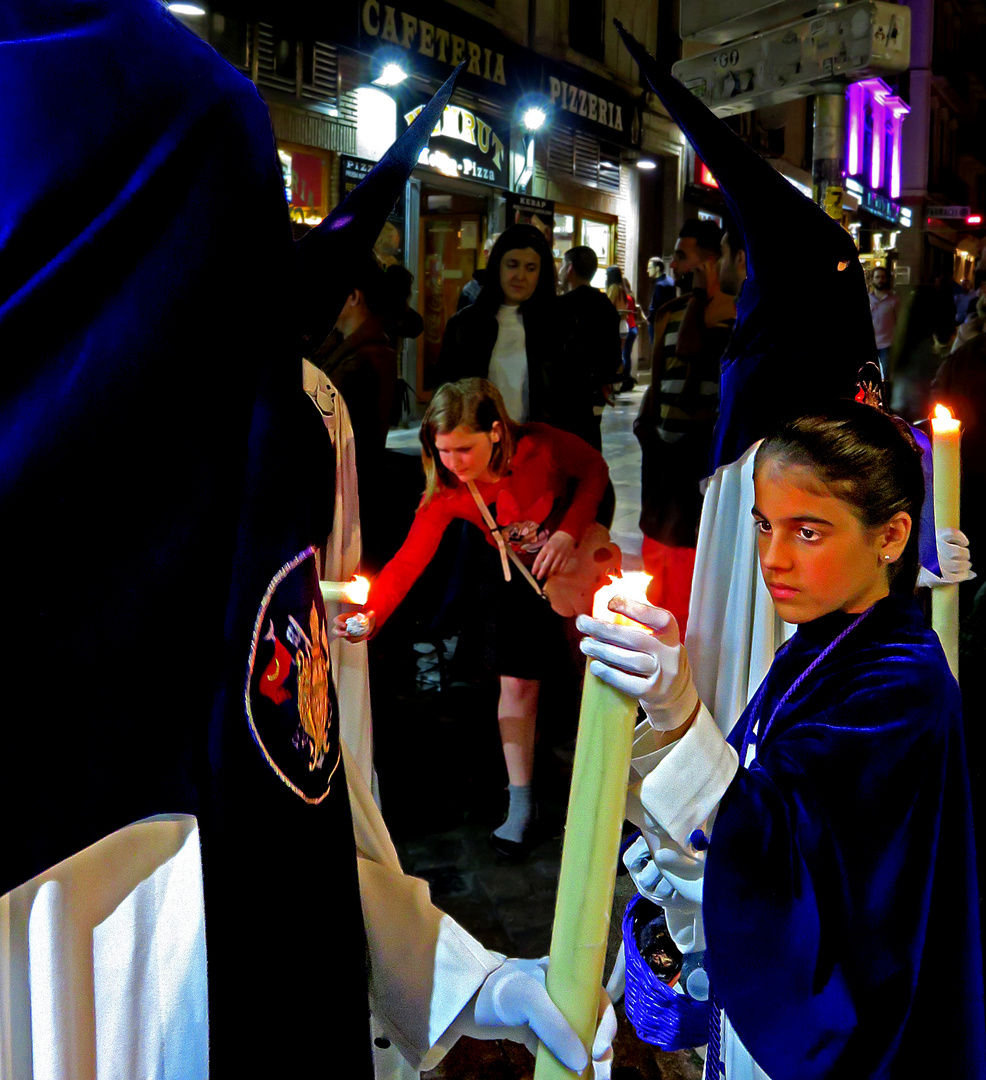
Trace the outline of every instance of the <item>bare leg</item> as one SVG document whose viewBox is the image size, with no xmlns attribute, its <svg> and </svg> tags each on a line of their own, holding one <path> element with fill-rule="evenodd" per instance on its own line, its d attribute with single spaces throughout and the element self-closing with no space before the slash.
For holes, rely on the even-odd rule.
<svg viewBox="0 0 986 1080">
<path fill-rule="evenodd" d="M 531 680 L 501 675 L 498 709 L 498 720 L 505 761 L 510 785 L 517 787 L 527 787 L 532 783 L 536 721 L 540 686 L 539 680 Z"/>
<path fill-rule="evenodd" d="M 504 756 L 509 778 L 509 806 L 506 820 L 490 837 L 493 846 L 502 854 L 514 859 L 525 858 L 535 811 L 531 785 L 533 766 L 537 709 L 540 681 L 502 676 L 498 712 L 498 717 Z"/>
</svg>

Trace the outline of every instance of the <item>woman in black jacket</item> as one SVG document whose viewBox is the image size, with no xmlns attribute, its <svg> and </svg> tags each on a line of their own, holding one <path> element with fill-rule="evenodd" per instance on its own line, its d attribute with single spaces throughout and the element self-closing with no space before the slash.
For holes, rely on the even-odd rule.
<svg viewBox="0 0 986 1080">
<path fill-rule="evenodd" d="M 507 228 L 495 242 L 488 261 L 485 283 L 474 304 L 457 312 L 447 324 L 439 359 L 439 374 L 442 382 L 471 377 L 487 378 L 501 391 L 509 416 L 518 423 L 552 418 L 545 377 L 545 363 L 552 346 L 552 318 L 555 295 L 555 273 L 551 249 L 542 231 L 528 224 L 516 224 Z"/>
</svg>

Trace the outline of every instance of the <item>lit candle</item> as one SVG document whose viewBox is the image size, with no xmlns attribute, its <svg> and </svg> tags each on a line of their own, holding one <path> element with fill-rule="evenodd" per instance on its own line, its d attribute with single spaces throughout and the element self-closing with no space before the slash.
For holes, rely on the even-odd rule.
<svg viewBox="0 0 986 1080">
<path fill-rule="evenodd" d="M 547 991 L 589 1052 L 594 1038 L 610 922 L 619 847 L 624 817 L 632 745 L 638 702 L 602 682 L 586 668 L 546 983 Z M 628 624 L 632 621 L 607 610 L 607 603 L 615 595 L 644 601 L 649 575 L 637 573 L 626 575 L 595 593 L 593 617 Z M 534 1080 L 569 1080 L 574 1075 L 543 1046 L 539 1046 Z M 591 1061 L 584 1075 L 593 1076 Z"/>
<path fill-rule="evenodd" d="M 936 532 L 944 528 L 960 528 L 960 424 L 945 406 L 937 405 L 931 422 L 932 428 L 934 512 Z M 958 645 L 959 601 L 957 584 L 949 584 L 932 588 L 932 625 L 939 637 L 951 671 L 958 679 Z"/>
<path fill-rule="evenodd" d="M 365 604 L 368 598 L 369 590 L 369 583 L 366 578 L 358 576 L 347 582 L 339 582 L 319 581 L 323 602 L 342 602 L 360 605 Z"/>
</svg>

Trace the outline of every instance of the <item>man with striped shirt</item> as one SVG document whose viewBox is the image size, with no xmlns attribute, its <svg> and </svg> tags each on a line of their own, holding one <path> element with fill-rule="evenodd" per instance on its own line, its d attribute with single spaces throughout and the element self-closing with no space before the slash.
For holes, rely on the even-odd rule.
<svg viewBox="0 0 986 1080">
<path fill-rule="evenodd" d="M 683 294 L 662 306 L 656 313 L 651 387 L 647 389 L 634 429 L 642 450 L 642 508 L 640 525 L 645 537 L 642 551 L 645 570 L 653 576 L 648 599 L 672 611 L 681 627 L 686 625 L 698 523 L 702 501 L 701 482 L 707 477 L 709 453 L 718 404 L 719 362 L 727 344 L 735 316 L 734 299 L 721 291 L 718 275 L 722 230 L 713 220 L 688 219 L 680 230 L 671 264 L 672 275 Z"/>
</svg>

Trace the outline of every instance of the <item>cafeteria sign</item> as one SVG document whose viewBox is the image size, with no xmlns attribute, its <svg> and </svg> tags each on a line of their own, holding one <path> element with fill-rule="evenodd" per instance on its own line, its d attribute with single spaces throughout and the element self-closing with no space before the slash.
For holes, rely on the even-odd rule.
<svg viewBox="0 0 986 1080">
<path fill-rule="evenodd" d="M 508 187 L 506 157 L 504 144 L 490 122 L 477 113 L 457 105 L 448 104 L 433 131 L 429 144 L 422 152 L 418 164 L 432 168 L 445 175 L 479 182 L 503 188 Z M 425 107 L 423 103 L 404 113 L 404 120 L 408 126 Z"/>
</svg>

